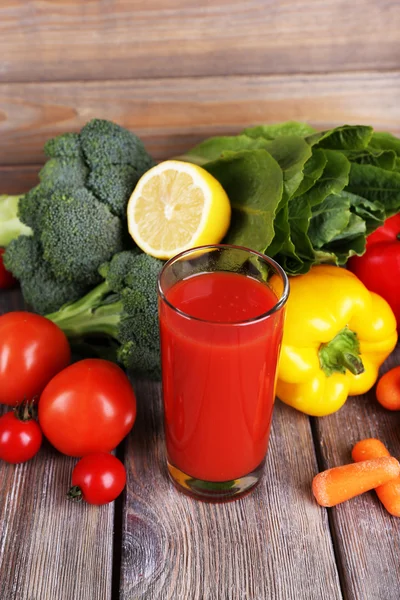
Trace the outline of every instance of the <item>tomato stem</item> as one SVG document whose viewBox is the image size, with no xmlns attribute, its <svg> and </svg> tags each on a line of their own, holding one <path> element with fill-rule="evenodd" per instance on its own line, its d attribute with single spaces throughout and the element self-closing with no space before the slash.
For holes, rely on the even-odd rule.
<svg viewBox="0 0 400 600">
<path fill-rule="evenodd" d="M 69 490 L 67 494 L 67 498 L 72 501 L 77 502 L 81 502 L 83 498 L 83 494 L 81 488 L 78 486 L 72 486 Z"/>
<path fill-rule="evenodd" d="M 37 410 L 35 404 L 35 400 L 29 401 L 24 400 L 21 404 L 14 408 L 14 413 L 17 419 L 23 422 L 27 422 L 31 420 L 36 418 L 37 414 Z"/>
</svg>

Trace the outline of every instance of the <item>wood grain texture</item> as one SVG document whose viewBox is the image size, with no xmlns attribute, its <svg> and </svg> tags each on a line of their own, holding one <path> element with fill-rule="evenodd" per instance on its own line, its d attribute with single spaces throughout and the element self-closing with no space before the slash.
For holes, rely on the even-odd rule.
<svg viewBox="0 0 400 600">
<path fill-rule="evenodd" d="M 41 165 L 24 165 L 20 166 L 10 166 L 0 167 L 0 194 L 18 194 L 26 192 L 33 187 L 39 182 L 38 175 Z"/>
<path fill-rule="evenodd" d="M 135 386 L 138 399 L 138 416 L 136 425 L 127 442 L 126 459 L 128 478 L 123 532 L 121 600 L 159 598 L 165 600 L 285 600 L 292 598 L 312 600 L 337 599 L 341 597 L 326 513 L 319 508 L 311 498 L 310 483 L 317 469 L 308 418 L 279 403 L 276 407 L 265 477 L 255 491 L 241 500 L 219 505 L 197 502 L 176 491 L 166 475 L 160 392 L 158 384 L 140 383 Z"/>
<path fill-rule="evenodd" d="M 77 0 L 2 0 L 0 7 L 0 81 L 39 81 L 82 80 L 154 77 L 315 72 L 366 69 L 393 69 L 399 67 L 399 53 L 400 5 L 395 1 L 356 0 L 351 3 L 340 0 L 295 0 L 291 2 L 272 0 L 206 0 L 200 3 L 194 0 L 154 0 L 146 3 L 135 0 L 108 0 L 84 2 Z"/>
<path fill-rule="evenodd" d="M 142 137 L 149 151 L 157 158 L 171 157 L 181 153 L 209 135 L 236 133 L 246 126 L 266 122 L 277 122 L 292 119 L 308 121 L 320 129 L 345 123 L 365 123 L 400 134 L 400 71 L 389 73 L 362 73 L 307 76 L 293 76 L 202 78 L 61 83 L 0 84 L 0 165 L 29 164 L 43 162 L 43 143 L 53 135 L 67 131 L 78 130 L 92 117 L 107 118 L 129 128 Z"/>
<path fill-rule="evenodd" d="M 76 460 L 63 456 L 45 443 L 36 457 L 23 465 L 10 465 L 0 461 L 0 599 L 8 600 L 111 600 L 114 505 L 99 507 L 72 503 L 64 497 L 70 485 L 71 473 Z M 0 291 L 0 313 L 23 308 L 19 290 Z"/>
<path fill-rule="evenodd" d="M 386 512 L 374 492 L 369 492 L 329 510 L 341 576 L 346 598 L 350 600 L 398 600 L 400 596 L 400 521 Z M 373 437 L 380 439 L 395 457 L 400 459 L 400 412 L 388 412 L 378 404 L 374 389 L 365 396 L 350 398 L 341 410 L 331 416 L 316 420 L 315 427 L 319 442 L 319 450 L 323 463 L 323 469 L 351 462 L 351 449 L 356 442 L 362 439 Z M 400 364 L 400 345 L 388 359 L 380 372 L 384 372 L 390 368 Z"/>
</svg>

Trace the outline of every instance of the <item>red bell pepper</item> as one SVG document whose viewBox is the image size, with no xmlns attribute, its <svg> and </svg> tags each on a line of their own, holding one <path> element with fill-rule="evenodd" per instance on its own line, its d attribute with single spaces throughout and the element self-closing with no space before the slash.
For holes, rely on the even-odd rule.
<svg viewBox="0 0 400 600">
<path fill-rule="evenodd" d="M 4 248 L 0 248 L 0 289 L 7 289 L 13 287 L 17 282 L 16 280 L 10 272 L 5 269 L 3 262 L 2 256 L 4 253 Z"/>
<path fill-rule="evenodd" d="M 351 257 L 346 265 L 364 284 L 369 290 L 377 293 L 387 300 L 395 314 L 398 326 L 400 329 L 400 212 L 386 220 L 384 224 L 367 237 L 366 250 L 365 255 Z"/>
</svg>

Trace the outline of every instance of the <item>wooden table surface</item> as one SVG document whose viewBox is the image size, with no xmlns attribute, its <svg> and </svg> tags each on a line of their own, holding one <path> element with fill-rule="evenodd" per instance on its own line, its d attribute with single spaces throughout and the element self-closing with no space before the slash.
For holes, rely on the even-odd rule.
<svg viewBox="0 0 400 600">
<path fill-rule="evenodd" d="M 0 193 L 22 193 L 34 185 L 44 157 L 43 144 L 50 136 L 79 129 L 92 117 L 108 118 L 138 133 L 156 160 L 178 155 L 209 135 L 237 133 L 246 126 L 291 119 L 307 121 L 320 129 L 346 123 L 364 123 L 400 135 L 400 5 L 398 1 L 357 0 L 353 2 L 316 0 L 149 0 L 142 2 L 127 0 L 1 0 L 0 5 Z M 400 600 L 400 523 L 384 511 L 373 492 L 328 511 L 316 505 L 311 494 L 311 479 L 320 469 L 349 462 L 352 444 L 363 437 L 378 436 L 400 459 L 400 415 L 388 413 L 376 403 L 373 390 L 367 397 L 351 398 L 335 416 L 312 420 L 277 401 L 265 474 L 261 485 L 243 500 L 221 505 L 201 504 L 178 493 L 166 478 L 160 386 L 133 381 L 139 404 L 136 426 L 118 453 L 128 469 L 126 493 L 114 504 L 100 508 L 70 503 L 65 498 L 75 460 L 60 455 L 47 445 L 25 466 L 0 465 L 0 600 L 339 600 Z M 0 292 L 0 313 L 23 306 L 19 291 Z M 400 363 L 399 347 L 383 368 Z"/>
<path fill-rule="evenodd" d="M 351 448 L 358 439 L 375 436 L 384 441 L 395 456 L 400 457 L 400 415 L 386 411 L 376 402 L 373 390 L 367 396 L 351 398 L 338 413 L 325 418 L 311 419 L 276 401 L 265 475 L 259 487 L 244 499 L 218 505 L 195 501 L 176 491 L 166 476 L 160 388 L 158 384 L 133 381 L 138 401 L 138 416 L 133 430 L 117 453 L 127 467 L 127 488 L 115 504 L 99 507 L 71 503 L 65 496 L 75 460 L 61 455 L 46 444 L 32 461 L 23 465 L 0 464 L 0 600 L 296 600 L 398 600 L 400 596 L 400 520 L 390 516 L 382 507 L 373 491 L 329 510 L 317 506 L 311 494 L 311 480 L 319 470 L 351 461 Z M 20 291 L 0 292 L 0 313 L 23 307 Z M 400 347 L 385 363 L 383 370 L 400 363 Z"/>
</svg>

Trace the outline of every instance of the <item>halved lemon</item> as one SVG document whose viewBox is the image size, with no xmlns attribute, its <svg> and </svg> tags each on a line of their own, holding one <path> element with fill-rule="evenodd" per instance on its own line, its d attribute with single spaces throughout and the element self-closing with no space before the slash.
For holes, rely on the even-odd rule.
<svg viewBox="0 0 400 600">
<path fill-rule="evenodd" d="M 184 250 L 198 246 L 219 243 L 225 235 L 230 223 L 231 209 L 228 197 L 220 183 L 204 169 L 196 165 L 179 161 L 169 160 L 159 164 L 148 171 L 142 176 L 130 198 L 127 208 L 128 229 L 135 243 L 147 254 L 162 259 L 169 259 Z"/>
</svg>

